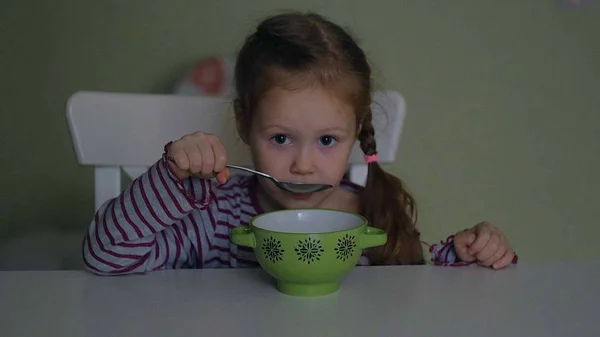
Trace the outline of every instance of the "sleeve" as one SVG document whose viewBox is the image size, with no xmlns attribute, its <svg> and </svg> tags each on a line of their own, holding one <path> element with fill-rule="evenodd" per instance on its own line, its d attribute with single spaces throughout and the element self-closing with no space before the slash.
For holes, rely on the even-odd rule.
<svg viewBox="0 0 600 337">
<path fill-rule="evenodd" d="M 195 264 L 196 257 L 191 242 L 186 235 L 185 218 L 190 212 L 207 207 L 210 203 L 210 184 L 209 180 L 189 179 L 181 182 L 171 171 L 164 154 L 161 159 L 149 168 L 144 174 L 137 178 L 117 197 L 107 201 L 97 210 L 84 238 L 82 249 L 84 264 L 87 270 L 96 274 L 107 275 L 141 273 L 154 270 L 174 268 Z M 202 247 L 196 247 L 199 251 Z"/>
<path fill-rule="evenodd" d="M 431 260 L 435 265 L 444 266 L 467 266 L 475 262 L 469 262 L 461 261 L 458 257 L 455 250 L 454 245 L 454 235 L 450 235 L 447 239 L 435 244 L 430 245 L 429 250 L 431 256 Z"/>
</svg>

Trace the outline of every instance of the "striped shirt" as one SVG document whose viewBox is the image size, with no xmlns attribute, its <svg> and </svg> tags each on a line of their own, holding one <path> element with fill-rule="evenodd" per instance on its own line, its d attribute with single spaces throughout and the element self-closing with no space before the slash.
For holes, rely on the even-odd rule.
<svg viewBox="0 0 600 337">
<path fill-rule="evenodd" d="M 83 242 L 83 258 L 86 269 L 94 273 L 103 275 L 142 273 L 155 270 L 185 268 L 215 268 L 258 267 L 253 249 L 232 244 L 229 237 L 230 230 L 238 226 L 248 225 L 251 218 L 263 212 L 257 200 L 256 191 L 258 181 L 256 176 L 232 176 L 223 186 L 213 180 L 189 179 L 180 181 L 170 170 L 164 156 L 152 166 L 117 197 L 107 201 L 96 212 Z M 438 259 L 435 264 L 452 264 L 456 258 L 452 243 L 442 242 L 430 249 Z M 348 181 L 343 186 L 352 189 L 359 188 Z M 364 256 L 358 264 L 369 264 Z"/>
</svg>

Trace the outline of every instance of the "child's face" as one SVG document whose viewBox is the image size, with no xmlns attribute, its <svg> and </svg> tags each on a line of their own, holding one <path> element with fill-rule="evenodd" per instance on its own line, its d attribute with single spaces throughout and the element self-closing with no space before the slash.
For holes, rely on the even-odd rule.
<svg viewBox="0 0 600 337">
<path fill-rule="evenodd" d="M 298 196 L 281 190 L 269 181 L 261 179 L 261 187 L 268 196 L 282 208 L 300 208 L 317 207 L 335 191 L 344 175 L 356 136 L 357 127 L 353 107 L 340 100 L 330 92 L 319 86 L 315 86 L 305 89 L 293 91 L 281 89 L 274 89 L 268 92 L 261 101 L 257 112 L 253 118 L 248 141 L 253 155 L 254 164 L 257 169 L 273 176 L 281 181 L 332 184 L 335 188 L 310 194 Z"/>
</svg>

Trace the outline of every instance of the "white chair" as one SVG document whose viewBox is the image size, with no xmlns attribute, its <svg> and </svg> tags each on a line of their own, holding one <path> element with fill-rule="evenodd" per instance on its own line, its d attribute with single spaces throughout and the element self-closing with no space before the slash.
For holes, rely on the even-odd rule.
<svg viewBox="0 0 600 337">
<path fill-rule="evenodd" d="M 218 135 L 227 149 L 233 164 L 251 166 L 250 153 L 237 135 L 231 102 L 225 98 L 213 97 L 194 97 L 173 95 L 89 92 L 81 91 L 70 97 L 67 104 L 67 117 L 78 162 L 83 165 L 95 166 L 95 208 L 97 209 L 107 200 L 121 194 L 121 168 L 132 180 L 140 175 L 154 162 L 160 157 L 164 145 L 170 141 L 175 140 L 186 134 L 200 130 Z M 393 91 L 383 91 L 374 93 L 373 100 L 374 123 L 380 163 L 389 163 L 395 160 L 405 115 L 405 102 L 401 95 Z M 349 165 L 349 177 L 355 183 L 364 185 L 368 170 L 357 142 L 353 151 Z"/>
</svg>

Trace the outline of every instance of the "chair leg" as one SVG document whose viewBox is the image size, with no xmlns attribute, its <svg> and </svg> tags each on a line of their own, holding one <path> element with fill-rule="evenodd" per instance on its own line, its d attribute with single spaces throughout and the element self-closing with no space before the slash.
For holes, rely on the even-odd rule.
<svg viewBox="0 0 600 337">
<path fill-rule="evenodd" d="M 95 168 L 95 210 L 97 210 L 108 200 L 118 196 L 121 191 L 121 176 L 120 167 L 116 166 L 100 166 Z"/>
</svg>

